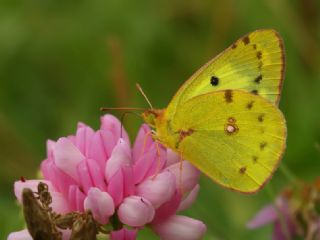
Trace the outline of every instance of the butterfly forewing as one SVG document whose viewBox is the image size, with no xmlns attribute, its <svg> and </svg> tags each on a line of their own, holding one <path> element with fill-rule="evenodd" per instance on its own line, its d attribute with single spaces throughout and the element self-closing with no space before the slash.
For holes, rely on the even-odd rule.
<svg viewBox="0 0 320 240">
<path fill-rule="evenodd" d="M 276 168 L 285 148 L 286 132 L 285 121 L 282 114 L 273 104 L 261 97 L 253 95 L 247 92 L 226 90 L 227 91 L 219 91 L 194 97 L 178 108 L 174 119 L 169 119 L 171 132 L 173 134 L 180 134 L 176 141 L 171 143 L 173 148 L 177 151 L 182 153 L 183 157 L 192 163 L 212 179 L 223 186 L 237 191 L 249 193 L 255 192 L 263 186 L 265 182 L 269 179 Z"/>
<path fill-rule="evenodd" d="M 263 97 L 277 105 L 279 101 L 284 75 L 285 62 L 284 59 L 284 49 L 282 40 L 275 30 L 258 30 L 247 35 L 239 39 L 223 52 L 215 58 L 210 61 L 196 72 L 179 90 L 169 105 L 168 110 L 174 112 L 179 105 L 196 96 L 210 92 L 227 89 L 238 89 L 252 93 Z"/>
</svg>

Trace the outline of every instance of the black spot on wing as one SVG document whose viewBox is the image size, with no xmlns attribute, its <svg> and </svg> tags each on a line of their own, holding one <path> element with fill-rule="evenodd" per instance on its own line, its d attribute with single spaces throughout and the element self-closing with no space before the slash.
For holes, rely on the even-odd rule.
<svg viewBox="0 0 320 240">
<path fill-rule="evenodd" d="M 215 76 L 212 76 L 210 80 L 210 84 L 213 86 L 217 86 L 219 83 L 219 78 Z"/>
</svg>

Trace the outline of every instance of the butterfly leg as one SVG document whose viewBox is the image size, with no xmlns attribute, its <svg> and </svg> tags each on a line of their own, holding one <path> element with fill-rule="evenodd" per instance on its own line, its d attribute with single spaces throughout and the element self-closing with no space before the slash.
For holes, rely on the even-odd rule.
<svg viewBox="0 0 320 240">
<path fill-rule="evenodd" d="M 140 154 L 140 158 L 142 156 L 144 152 L 146 147 L 146 143 L 149 136 L 151 135 L 155 141 L 155 144 L 157 152 L 157 161 L 156 170 L 154 175 L 152 179 L 154 179 L 160 171 L 160 165 L 161 161 L 160 156 L 161 158 L 159 143 L 157 139 L 156 139 L 153 131 L 151 131 L 153 130 L 149 131 L 145 134 L 144 139 L 143 146 L 142 150 Z"/>
<path fill-rule="evenodd" d="M 141 150 L 141 152 L 139 158 L 142 156 L 145 150 L 148 137 L 152 134 L 152 131 L 151 130 L 147 132 L 144 137 L 143 146 Z"/>
</svg>

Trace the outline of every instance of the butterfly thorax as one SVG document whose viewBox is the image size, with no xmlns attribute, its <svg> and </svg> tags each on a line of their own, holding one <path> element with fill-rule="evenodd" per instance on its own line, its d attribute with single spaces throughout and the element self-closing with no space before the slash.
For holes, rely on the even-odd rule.
<svg viewBox="0 0 320 240">
<path fill-rule="evenodd" d="M 178 152 L 178 148 L 177 143 L 181 137 L 181 136 L 180 132 L 174 129 L 171 123 L 171 121 L 168 117 L 166 113 L 166 109 L 150 109 L 141 114 L 144 120 L 151 128 L 155 129 L 155 131 L 153 135 L 153 138 L 157 141 L 170 148 Z"/>
</svg>

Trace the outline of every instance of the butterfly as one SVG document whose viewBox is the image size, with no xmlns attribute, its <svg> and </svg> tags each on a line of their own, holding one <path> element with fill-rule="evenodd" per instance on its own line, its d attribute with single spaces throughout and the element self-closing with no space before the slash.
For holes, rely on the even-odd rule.
<svg viewBox="0 0 320 240">
<path fill-rule="evenodd" d="M 153 138 L 165 146 L 180 154 L 182 158 L 190 162 L 215 182 L 224 187 L 243 193 L 253 193 L 262 188 L 271 177 L 276 169 L 284 153 L 286 145 L 286 122 L 282 112 L 278 109 L 285 69 L 285 58 L 283 41 L 278 33 L 270 28 L 252 32 L 242 37 L 225 50 L 202 67 L 189 78 L 176 93 L 166 109 L 151 109 L 143 112 L 142 117 L 147 124 L 155 129 Z"/>
</svg>

